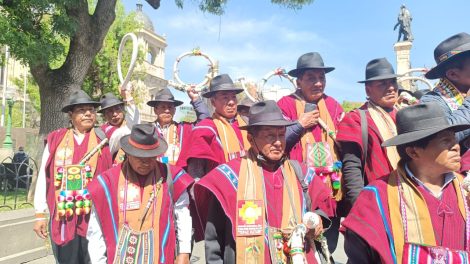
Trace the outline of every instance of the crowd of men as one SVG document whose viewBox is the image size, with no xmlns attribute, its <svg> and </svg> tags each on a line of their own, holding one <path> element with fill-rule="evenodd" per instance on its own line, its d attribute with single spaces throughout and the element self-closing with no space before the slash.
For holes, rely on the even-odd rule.
<svg viewBox="0 0 470 264">
<path fill-rule="evenodd" d="M 236 87 L 228 74 L 221 74 L 210 81 L 209 89 L 200 96 L 208 99 L 215 110 L 211 117 L 206 106 L 194 89 L 187 91 L 198 117 L 194 123 L 173 121 L 176 108 L 184 102 L 175 99 L 169 88 L 161 90 L 147 105 L 153 107 L 156 118 L 154 123 L 141 124 L 139 113 L 126 89 L 121 91 L 122 100 L 112 94 L 103 95 L 100 102 L 93 101 L 84 91 L 74 92 L 62 109 L 69 117 L 71 126 L 51 132 L 47 138 L 35 193 L 36 222 L 34 230 L 41 238 L 50 238 L 57 263 L 189 263 L 194 241 L 204 241 L 206 263 L 334 263 L 331 255 L 336 249 L 339 233 L 345 236 L 344 249 L 350 263 L 469 263 L 470 244 L 470 212 L 467 195 L 470 182 L 463 176 L 470 167 L 470 85 L 470 34 L 459 33 L 441 42 L 434 51 L 436 66 L 426 73 L 427 79 L 439 79 L 434 89 L 422 95 L 400 90 L 393 66 L 384 58 L 373 59 L 365 66 L 365 77 L 358 83 L 363 83 L 368 100 L 359 108 L 345 114 L 337 100 L 325 94 L 326 74 L 336 69 L 326 65 L 318 52 L 303 54 L 288 74 L 296 79 L 297 91 L 277 101 L 245 102 L 238 104 L 237 95 L 244 90 Z M 97 112 L 102 113 L 106 123 L 95 127 Z"/>
</svg>

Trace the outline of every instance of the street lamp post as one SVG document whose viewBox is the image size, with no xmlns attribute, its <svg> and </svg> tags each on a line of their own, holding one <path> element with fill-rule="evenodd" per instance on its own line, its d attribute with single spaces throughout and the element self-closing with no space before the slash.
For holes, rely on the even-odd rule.
<svg viewBox="0 0 470 264">
<path fill-rule="evenodd" d="M 6 132 L 5 137 L 2 148 L 9 149 L 13 150 L 13 142 L 11 136 L 12 118 L 12 109 L 14 102 L 13 98 L 8 98 L 7 101 L 8 106 L 9 110 L 8 119 L 6 128 Z"/>
</svg>

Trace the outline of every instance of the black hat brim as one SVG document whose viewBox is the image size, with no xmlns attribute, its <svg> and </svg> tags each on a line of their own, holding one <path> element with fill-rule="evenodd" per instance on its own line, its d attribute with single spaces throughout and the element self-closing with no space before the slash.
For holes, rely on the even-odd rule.
<svg viewBox="0 0 470 264">
<path fill-rule="evenodd" d="M 162 154 L 165 153 L 168 147 L 166 141 L 159 137 L 158 138 L 159 145 L 155 149 L 145 150 L 137 148 L 130 144 L 129 141 L 130 135 L 125 135 L 127 136 L 123 136 L 120 140 L 121 147 L 124 152 L 129 155 L 142 158 L 157 157 Z"/>
<path fill-rule="evenodd" d="M 366 80 L 358 81 L 358 83 L 366 83 L 366 82 L 382 80 L 396 78 L 401 77 L 401 75 L 397 74 L 385 74 L 387 75 L 383 75 L 370 78 Z"/>
<path fill-rule="evenodd" d="M 316 69 L 323 69 L 325 72 L 325 74 L 330 72 L 334 70 L 336 68 L 334 67 L 308 67 L 306 68 L 302 68 L 294 69 L 288 72 L 288 75 L 293 77 L 297 78 L 300 73 L 307 70 Z"/>
<path fill-rule="evenodd" d="M 458 132 L 470 128 L 470 124 L 460 124 L 456 125 L 450 125 L 442 127 L 434 127 L 429 129 L 413 131 L 411 132 L 401 134 L 387 140 L 382 143 L 382 147 L 386 147 L 395 146 L 401 145 L 417 141 L 445 130 L 450 129 L 454 131 L 454 132 Z"/>
<path fill-rule="evenodd" d="M 211 98 L 215 93 L 223 91 L 233 91 L 237 93 L 235 94 L 238 94 L 244 91 L 242 88 L 235 88 L 231 89 L 222 89 L 214 91 L 209 91 L 202 94 L 203 97 L 206 98 Z"/>
<path fill-rule="evenodd" d="M 178 100 L 165 100 L 161 99 L 163 100 L 155 100 L 149 101 L 148 100 L 147 105 L 151 107 L 155 107 L 158 103 L 163 102 L 173 103 L 175 107 L 177 107 L 183 104 L 183 102 Z"/>
<path fill-rule="evenodd" d="M 107 109 L 118 105 L 124 105 L 124 102 L 116 102 L 114 103 L 109 105 L 103 108 L 103 107 L 98 110 L 97 112 L 102 113 Z"/>
<path fill-rule="evenodd" d="M 92 105 L 96 108 L 100 106 L 101 104 L 99 102 L 93 101 L 88 101 L 84 102 L 79 102 L 72 104 L 67 105 L 62 108 L 61 111 L 65 113 L 69 113 L 67 112 L 72 111 L 73 107 L 80 105 Z"/>
<path fill-rule="evenodd" d="M 425 72 L 425 78 L 430 79 L 437 79 L 442 77 L 443 75 L 442 71 L 443 71 L 448 63 L 454 61 L 463 55 L 469 52 L 470 52 L 470 44 L 467 44 L 462 46 L 462 48 L 464 48 L 463 46 L 467 46 L 468 50 L 464 51 L 461 52 L 442 62 L 438 64 L 427 72 L 426 74 Z"/>
<path fill-rule="evenodd" d="M 290 126 L 295 124 L 297 122 L 285 120 L 273 120 L 271 121 L 263 121 L 256 123 L 239 127 L 239 129 L 247 129 L 251 127 L 262 126 Z"/>
</svg>

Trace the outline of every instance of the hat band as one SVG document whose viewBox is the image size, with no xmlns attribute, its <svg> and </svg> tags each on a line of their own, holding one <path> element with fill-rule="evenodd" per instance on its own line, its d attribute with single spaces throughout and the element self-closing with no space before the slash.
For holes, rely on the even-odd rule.
<svg viewBox="0 0 470 264">
<path fill-rule="evenodd" d="M 133 146 L 140 149 L 145 150 L 151 150 L 156 148 L 159 146 L 159 142 L 157 139 L 156 143 L 152 144 L 153 145 L 148 145 L 140 144 L 136 142 L 131 138 L 129 136 L 129 143 Z"/>
<path fill-rule="evenodd" d="M 458 54 L 459 53 L 463 51 L 459 50 L 452 50 L 450 51 L 449 51 L 445 53 L 440 56 L 439 57 L 439 63 L 440 63 L 448 59 L 453 56 Z"/>
<path fill-rule="evenodd" d="M 275 112 L 264 112 L 260 114 L 255 115 L 257 116 L 252 116 L 249 121 L 249 125 L 257 124 L 258 123 L 262 122 L 281 121 L 286 121 L 283 117 L 281 113 Z"/>
</svg>

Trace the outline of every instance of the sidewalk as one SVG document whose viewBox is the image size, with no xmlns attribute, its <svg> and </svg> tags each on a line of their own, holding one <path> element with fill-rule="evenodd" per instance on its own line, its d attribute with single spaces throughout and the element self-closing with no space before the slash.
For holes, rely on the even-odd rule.
<svg viewBox="0 0 470 264">
<path fill-rule="evenodd" d="M 31 264 L 54 264 L 55 262 L 54 257 L 52 255 L 48 255 L 48 256 L 24 263 Z"/>
<path fill-rule="evenodd" d="M 347 262 L 347 258 L 345 253 L 344 252 L 343 247 L 344 243 L 344 239 L 343 235 L 340 234 L 338 241 L 338 245 L 337 249 L 333 255 L 334 258 L 336 262 L 336 264 L 344 264 Z M 29 264 L 55 264 L 54 259 L 52 255 L 49 255 L 46 257 L 38 259 L 28 262 L 25 263 Z M 195 245 L 194 252 L 197 256 L 201 256 L 204 254 L 204 250 L 203 245 L 202 243 L 199 243 Z M 191 262 L 192 263 L 202 264 L 204 262 L 199 259 L 195 258 L 193 258 Z"/>
</svg>

